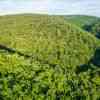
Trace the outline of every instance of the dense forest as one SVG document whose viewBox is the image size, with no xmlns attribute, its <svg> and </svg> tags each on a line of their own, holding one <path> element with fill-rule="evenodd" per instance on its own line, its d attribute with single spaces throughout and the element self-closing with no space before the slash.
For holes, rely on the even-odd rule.
<svg viewBox="0 0 100 100">
<path fill-rule="evenodd" d="M 100 100 L 100 39 L 99 41 L 100 27 L 99 18 L 95 17 L 87 16 L 56 16 L 23 14 L 21 15 L 0 16 L 0 100 Z"/>
</svg>

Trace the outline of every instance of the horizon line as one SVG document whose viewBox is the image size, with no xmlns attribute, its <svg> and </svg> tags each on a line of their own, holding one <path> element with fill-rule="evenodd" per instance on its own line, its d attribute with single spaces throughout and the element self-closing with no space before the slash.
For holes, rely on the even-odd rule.
<svg viewBox="0 0 100 100">
<path fill-rule="evenodd" d="M 7 16 L 20 15 L 43 15 L 56 16 L 87 16 L 96 17 L 100 17 L 100 16 L 93 15 L 89 14 L 91 15 L 87 14 L 55 14 L 43 13 L 34 12 L 36 13 L 25 12 L 25 13 L 18 12 L 14 13 L 10 13 L 0 14 L 0 16 Z"/>
</svg>

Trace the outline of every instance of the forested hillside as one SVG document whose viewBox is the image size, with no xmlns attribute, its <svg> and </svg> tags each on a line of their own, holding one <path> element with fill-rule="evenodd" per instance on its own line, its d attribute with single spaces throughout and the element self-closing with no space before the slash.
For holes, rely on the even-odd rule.
<svg viewBox="0 0 100 100">
<path fill-rule="evenodd" d="M 86 25 L 85 24 L 83 28 L 87 31 L 90 32 L 94 35 L 99 39 L 100 39 L 100 18 L 99 20 L 93 23 Z"/>
<path fill-rule="evenodd" d="M 91 16 L 86 16 L 82 15 L 84 16 L 80 15 L 71 15 L 67 16 L 64 16 L 64 18 L 67 22 L 68 21 L 73 24 L 79 27 L 84 30 L 89 32 L 96 36 L 98 38 L 100 38 L 100 26 L 99 28 L 100 24 L 100 18 L 99 17 Z"/>
<path fill-rule="evenodd" d="M 95 36 L 90 33 L 85 31 L 77 25 L 73 23 L 69 22 L 69 20 L 65 20 L 64 16 L 57 16 L 37 15 L 24 15 L 0 16 L 0 100 L 100 100 L 100 65 L 99 61 L 100 55 L 100 42 Z"/>
<path fill-rule="evenodd" d="M 80 15 L 67 15 L 69 16 L 64 16 L 64 19 L 68 21 L 73 24 L 74 24 L 82 28 L 84 25 L 88 25 L 96 22 L 99 20 L 99 17 L 92 16 Z"/>
</svg>

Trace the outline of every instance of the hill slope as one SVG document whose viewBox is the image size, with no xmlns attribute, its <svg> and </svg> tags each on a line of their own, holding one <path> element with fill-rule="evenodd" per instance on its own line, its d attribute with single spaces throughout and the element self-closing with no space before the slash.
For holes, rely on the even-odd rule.
<svg viewBox="0 0 100 100">
<path fill-rule="evenodd" d="M 68 59 L 68 60 L 71 59 L 73 64 L 73 61 L 77 62 L 76 63 L 83 63 L 87 61 L 91 55 L 92 52 L 96 43 L 96 39 L 88 33 L 86 34 L 87 33 L 83 31 L 77 27 L 75 27 L 72 25 L 64 21 L 63 18 L 58 17 L 40 16 L 26 16 L 10 17 L 7 16 L 7 18 L 5 20 L 1 19 L 0 30 L 0 43 L 9 47 L 11 47 L 23 52 L 39 56 L 40 59 L 47 60 L 47 61 L 50 60 L 51 62 L 58 63 L 62 63 L 60 62 L 65 60 L 63 59 L 67 59 L 66 57 L 64 58 L 64 55 L 69 54 L 67 55 Z M 82 58 L 82 62 L 81 61 L 81 56 L 83 56 Z M 76 57 L 77 55 L 77 59 L 75 59 Z M 59 53 L 59 55 L 56 54 Z M 56 57 L 59 56 L 59 58 Z M 67 62 L 69 63 L 70 61 Z M 49 58 L 50 56 L 51 58 Z M 70 56 L 71 58 L 69 58 Z M 66 64 L 68 65 L 70 64 Z M 22 20 L 24 21 L 21 21 Z M 52 59 L 52 62 L 51 60 Z"/>
<path fill-rule="evenodd" d="M 91 33 L 97 37 L 98 39 L 100 37 L 100 33 L 99 28 L 100 18 L 99 17 L 89 16 L 77 15 L 73 15 L 71 16 L 64 16 L 65 20 L 70 22 L 70 23 L 74 24 L 79 27 L 86 31 L 90 32 Z"/>
<path fill-rule="evenodd" d="M 93 23 L 98 21 L 99 19 L 99 17 L 92 16 L 78 15 L 70 15 L 68 16 L 64 16 L 65 19 L 71 23 L 78 25 L 79 27 L 83 27 L 85 25 L 89 25 Z"/>
<path fill-rule="evenodd" d="M 87 64 L 88 62 L 94 54 L 95 50 L 98 46 L 98 41 L 94 36 L 71 24 L 65 21 L 63 17 L 61 16 L 57 16 L 35 15 L 17 15 L 15 16 L 5 16 L 0 18 L 0 44 L 3 45 L 0 52 L 0 73 L 2 81 L 0 84 L 2 85 L 0 95 L 1 95 L 1 99 L 9 99 L 13 100 L 14 98 L 17 99 L 25 100 L 26 98 L 29 100 L 43 100 L 47 99 L 54 100 L 64 99 L 69 98 L 69 100 L 76 100 L 79 98 L 90 98 L 90 100 L 91 100 L 91 95 L 94 97 L 99 98 L 99 90 L 97 90 L 98 86 L 90 81 L 92 80 L 98 84 L 96 77 L 91 78 L 91 74 L 92 70 L 87 71 L 80 74 L 76 73 L 77 66 L 79 66 L 82 64 Z M 16 52 L 9 52 L 12 50 L 8 50 L 6 49 L 10 48 L 14 50 Z M 28 58 L 23 55 L 26 54 L 31 56 Z M 95 91 L 96 92 L 91 92 L 91 94 L 89 94 L 90 89 L 91 91 Z M 81 89 L 82 88 L 83 88 L 82 92 L 80 95 Z M 90 88 L 91 85 L 93 85 L 93 88 Z M 100 79 L 97 76 L 98 80 Z M 98 69 L 97 67 L 96 70 Z"/>
</svg>

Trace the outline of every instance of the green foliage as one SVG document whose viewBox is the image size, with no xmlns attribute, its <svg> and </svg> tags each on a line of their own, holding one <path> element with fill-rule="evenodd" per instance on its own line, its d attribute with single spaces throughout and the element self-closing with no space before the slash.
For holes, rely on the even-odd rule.
<svg viewBox="0 0 100 100">
<path fill-rule="evenodd" d="M 91 65 L 92 67 L 88 70 L 78 73 L 76 72 L 77 66 L 88 63 L 88 62 L 93 56 L 95 52 L 95 50 L 98 46 L 99 42 L 95 37 L 87 32 L 85 32 L 76 26 L 70 24 L 65 21 L 64 17 L 60 16 L 32 15 L 17 15 L 15 16 L 4 16 L 0 18 L 0 44 L 2 44 L 15 49 L 25 54 L 28 54 L 32 56 L 32 58 L 26 58 L 23 56 L 18 55 L 17 53 L 11 54 L 10 53 L 0 49 L 0 100 L 93 100 L 99 100 L 100 98 L 100 88 L 99 67 L 95 66 L 96 65 Z"/>
<path fill-rule="evenodd" d="M 79 27 L 84 30 L 89 32 L 96 36 L 98 38 L 100 38 L 100 18 L 99 17 L 89 16 L 75 15 L 71 15 L 73 16 L 64 16 L 64 19 L 69 22 Z"/>
<path fill-rule="evenodd" d="M 96 37 L 100 38 L 100 19 L 99 21 L 91 25 L 90 29 L 92 29 L 90 31 L 96 35 Z"/>
<path fill-rule="evenodd" d="M 77 25 L 79 27 L 83 28 L 83 26 L 88 25 L 90 25 L 98 21 L 100 19 L 98 17 L 92 16 L 78 15 L 71 15 L 67 16 L 64 16 L 65 20 L 68 21 L 73 24 Z"/>
</svg>

